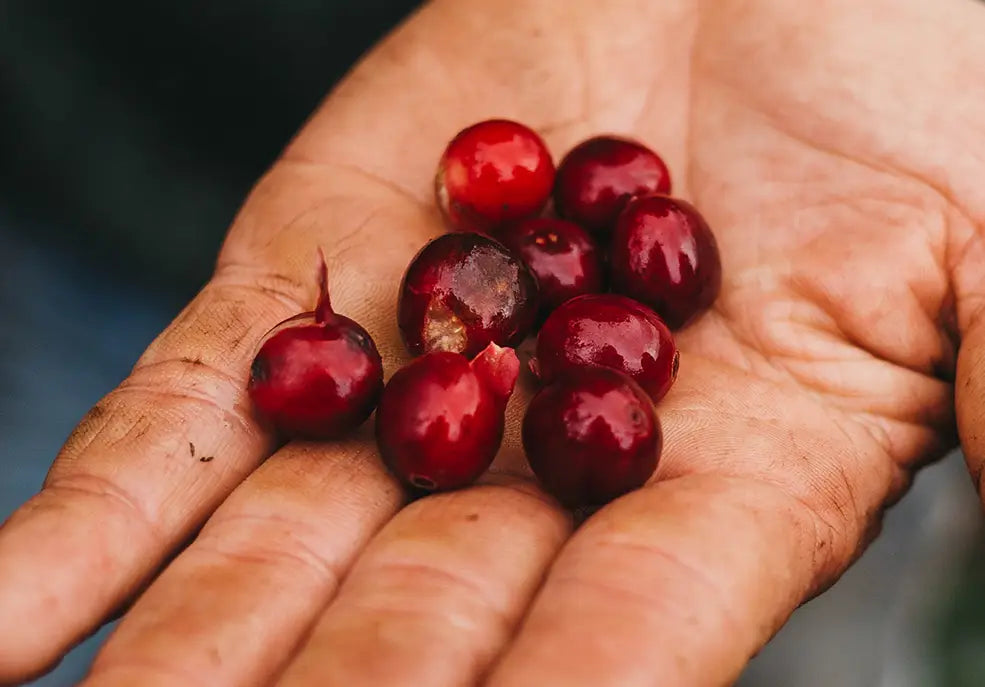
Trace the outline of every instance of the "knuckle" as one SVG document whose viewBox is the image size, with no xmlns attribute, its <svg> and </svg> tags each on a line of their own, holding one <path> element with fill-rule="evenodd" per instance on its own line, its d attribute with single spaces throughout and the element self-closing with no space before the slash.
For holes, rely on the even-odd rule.
<svg viewBox="0 0 985 687">
<path fill-rule="evenodd" d="M 90 471 L 78 470 L 50 476 L 45 483 L 42 497 L 51 499 L 50 503 L 63 503 L 65 499 L 83 500 L 88 499 L 96 501 L 102 509 L 106 509 L 119 521 L 137 525 L 141 529 L 145 531 L 151 540 L 158 541 L 164 539 L 163 533 L 156 517 L 141 505 L 139 499 L 126 488 L 113 479 Z"/>
<path fill-rule="evenodd" d="M 373 585 L 388 592 L 377 597 L 387 602 L 371 609 L 384 615 L 408 618 L 423 625 L 431 624 L 437 615 L 458 632 L 471 633 L 493 626 L 504 632 L 513 625 L 514 618 L 507 604 L 486 585 L 478 574 L 465 568 L 453 565 L 441 565 L 422 559 L 385 558 L 372 561 Z M 372 605 L 369 596 L 363 595 L 363 601 Z"/>
<path fill-rule="evenodd" d="M 177 357 L 139 364 L 131 374 L 110 396 L 134 393 L 147 397 L 147 404 L 155 409 L 155 418 L 176 413 L 188 420 L 201 416 L 204 407 L 205 412 L 222 420 L 233 419 L 243 427 L 252 427 L 251 414 L 246 389 L 245 376 L 230 372 L 201 358 Z M 139 405 L 130 401 L 131 408 Z"/>
<path fill-rule="evenodd" d="M 224 515 L 220 513 L 213 518 L 193 544 L 192 549 L 200 554 L 217 557 L 227 564 L 255 566 L 263 568 L 300 570 L 315 577 L 322 586 L 333 590 L 337 588 L 344 572 L 342 561 L 324 552 L 319 544 L 321 537 L 318 531 L 311 525 L 292 518 L 286 518 L 274 515 L 256 515 L 250 514 Z"/>
</svg>

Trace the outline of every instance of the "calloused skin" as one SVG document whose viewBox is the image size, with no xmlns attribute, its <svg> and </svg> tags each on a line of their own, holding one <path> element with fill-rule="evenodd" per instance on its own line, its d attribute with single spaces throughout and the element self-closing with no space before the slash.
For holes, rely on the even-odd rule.
<svg viewBox="0 0 985 687">
<path fill-rule="evenodd" d="M 696 686 L 728 684 L 801 602 L 830 586 L 878 531 L 882 511 L 904 495 L 915 469 L 957 445 L 956 424 L 978 490 L 985 453 L 985 301 L 985 98 L 985 7 L 971 0 L 828 0 L 433 1 L 378 46 L 334 92 L 254 190 L 230 230 L 213 279 L 142 357 L 131 375 L 86 416 L 53 466 L 44 488 L 0 529 L 0 682 L 16 682 L 42 670 L 114 612 L 133 604 L 97 659 L 85 685 L 291 685 Z M 403 505 L 406 498 L 378 461 L 368 427 L 346 443 L 276 445 L 252 417 L 244 385 L 255 345 L 272 324 L 314 304 L 318 247 L 328 254 L 333 303 L 373 333 L 391 374 L 404 359 L 394 319 L 395 288 L 411 255 L 442 228 L 429 194 L 435 161 L 448 137 L 471 122 L 494 116 L 514 117 L 542 131 L 556 156 L 600 130 L 636 136 L 663 153 L 674 175 L 675 191 L 700 207 L 717 234 L 724 264 L 723 292 L 713 311 L 681 334 L 681 378 L 659 408 L 667 439 L 662 465 L 649 486 L 611 503 L 573 531 L 571 518 L 533 487 L 519 453 L 516 428 L 529 387 L 511 404 L 509 437 L 488 484 Z"/>
</svg>

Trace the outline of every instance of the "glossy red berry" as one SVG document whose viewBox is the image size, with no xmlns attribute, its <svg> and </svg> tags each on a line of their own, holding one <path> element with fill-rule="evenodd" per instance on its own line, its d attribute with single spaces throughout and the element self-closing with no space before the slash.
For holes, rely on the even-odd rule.
<svg viewBox="0 0 985 687">
<path fill-rule="evenodd" d="M 321 295 L 315 311 L 290 318 L 273 329 L 266 337 L 252 363 L 248 392 L 258 413 L 284 436 L 311 439 L 331 439 L 343 436 L 364 422 L 375 408 L 383 387 L 383 371 L 381 358 L 372 339 L 365 329 L 351 319 L 334 313 L 328 296 L 326 267 L 323 260 L 321 268 Z"/>
<path fill-rule="evenodd" d="M 652 307 L 673 328 L 680 328 L 712 305 L 720 292 L 722 271 L 718 247 L 713 233 L 700 213 L 686 201 L 661 195 L 652 195 L 633 199 L 619 216 L 611 242 L 610 263 L 613 290 L 636 299 Z"/>
<path fill-rule="evenodd" d="M 536 360 L 531 364 L 543 382 L 550 383 L 585 367 L 602 366 L 613 369 L 629 376 L 650 395 L 653 402 L 660 400 L 671 387 L 678 374 L 679 354 L 670 330 L 652 310 L 632 299 L 616 294 L 597 294 L 578 297 L 563 304 L 548 317 L 538 335 Z"/>
<path fill-rule="evenodd" d="M 592 236 L 578 225 L 564 220 L 549 218 L 532 218 L 505 227 L 496 235 L 513 253 L 521 258 L 536 278 L 539 285 L 539 292 L 541 316 L 545 317 L 552 311 L 567 300 L 583 294 L 600 292 L 604 287 L 602 257 Z"/>
<path fill-rule="evenodd" d="M 531 401 L 523 421 L 522 438 L 529 464 L 545 489 L 568 507 L 600 505 L 645 484 L 656 468 L 662 447 L 662 431 L 651 402 L 640 388 L 625 375 L 607 368 L 580 368 L 541 390 Z"/>
<path fill-rule="evenodd" d="M 584 141 L 569 152 L 558 167 L 554 193 L 555 209 L 561 215 L 595 232 L 610 232 L 620 211 L 631 196 L 655 192 L 670 193 L 671 181 L 667 166 L 657 154 L 645 146 L 633 140 L 612 136 L 599 136 Z"/>
<path fill-rule="evenodd" d="M 472 358 L 492 342 L 505 346 L 517 345 L 531 330 L 537 314 L 537 284 L 529 270 L 500 243 L 485 236 L 473 233 L 454 233 L 444 235 L 428 243 L 411 262 L 401 284 L 398 307 L 398 324 L 408 350 L 415 355 L 433 351 L 451 351 Z"/>
<path fill-rule="evenodd" d="M 538 214 L 549 198 L 554 180 L 555 168 L 546 144 L 534 131 L 517 122 L 496 119 L 480 122 L 461 131 L 448 145 L 440 161 L 435 179 L 435 189 L 438 206 L 450 224 L 459 231 L 489 231 L 502 224 Z"/>
<path fill-rule="evenodd" d="M 390 470 L 408 484 L 420 489 L 439 490 L 458 488 L 470 484 L 490 465 L 498 450 L 503 436 L 505 406 L 513 390 L 519 369 L 519 362 L 514 350 L 491 345 L 471 362 L 458 353 L 433 352 L 416 359 L 394 374 L 384 390 L 376 416 L 376 437 L 381 456 Z"/>
</svg>

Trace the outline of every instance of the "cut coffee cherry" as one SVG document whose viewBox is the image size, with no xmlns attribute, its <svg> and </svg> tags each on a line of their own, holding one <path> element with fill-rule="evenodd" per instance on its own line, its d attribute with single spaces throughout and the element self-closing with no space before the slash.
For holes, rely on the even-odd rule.
<svg viewBox="0 0 985 687">
<path fill-rule="evenodd" d="M 529 464 L 545 489 L 567 507 L 600 505 L 644 485 L 656 468 L 662 447 L 661 428 L 651 402 L 644 392 L 627 376 L 606 368 L 579 368 L 539 392 L 530 403 L 523 421 L 522 438 Z"/>
<path fill-rule="evenodd" d="M 673 385 L 678 373 L 679 354 L 672 335 L 665 323 L 649 308 L 627 297 L 615 294 L 597 294 L 577 297 L 563 304 L 548 317 L 538 334 L 536 359 L 530 364 L 542 381 L 550 383 L 585 367 L 604 366 L 628 375 L 649 394 L 654 402 L 659 401 Z"/>
<path fill-rule="evenodd" d="M 473 233 L 455 233 L 442 236 L 428 243 L 411 262 L 401 284 L 398 307 L 398 324 L 407 349 L 415 355 L 433 351 L 459 352 L 470 358 L 482 351 L 491 341 L 503 346 L 515 346 L 531 331 L 537 314 L 537 284 L 527 267 L 500 243 L 485 236 Z"/>
<path fill-rule="evenodd" d="M 432 352 L 413 361 L 393 375 L 382 395 L 376 418 L 376 438 L 383 461 L 394 474 L 413 487 L 430 491 L 458 488 L 472 483 L 492 462 L 500 446 L 504 429 L 504 412 L 519 372 L 519 362 L 514 350 L 491 345 L 470 363 L 463 355 L 447 352 Z"/>
<path fill-rule="evenodd" d="M 321 294 L 315 311 L 293 317 L 283 322 L 268 333 L 252 364 L 248 393 L 259 414 L 284 436 L 296 438 L 329 439 L 342 437 L 363 423 L 375 408 L 383 387 L 383 371 L 381 358 L 371 337 L 361 325 L 332 311 L 327 285 L 327 268 L 323 259 L 320 271 Z"/>
<path fill-rule="evenodd" d="M 534 131 L 517 122 L 495 119 L 478 123 L 463 130 L 451 141 L 441 157 L 435 179 L 435 188 L 437 204 L 451 226 L 460 231 L 491 231 L 504 223 L 536 215 L 542 210 L 550 195 L 554 180 L 555 168 L 546 144 Z"/>
<path fill-rule="evenodd" d="M 522 259 L 536 278 L 539 285 L 540 310 L 542 318 L 566 301 L 583 294 L 600 292 L 604 286 L 602 258 L 594 240 L 588 232 L 572 222 L 550 218 L 532 218 L 505 227 L 496 235 L 513 253 Z"/>
<path fill-rule="evenodd" d="M 584 141 L 569 152 L 558 167 L 554 192 L 555 210 L 562 216 L 598 233 L 608 233 L 626 202 L 631 196 L 656 192 L 669 193 L 671 189 L 671 179 L 666 165 L 656 153 L 636 141 L 614 136 L 599 136 Z"/>
<path fill-rule="evenodd" d="M 610 265 L 613 290 L 636 299 L 650 306 L 674 329 L 682 327 L 713 304 L 721 288 L 721 262 L 715 237 L 701 214 L 686 201 L 661 195 L 651 195 L 632 199 L 618 218 L 611 243 Z"/>
</svg>

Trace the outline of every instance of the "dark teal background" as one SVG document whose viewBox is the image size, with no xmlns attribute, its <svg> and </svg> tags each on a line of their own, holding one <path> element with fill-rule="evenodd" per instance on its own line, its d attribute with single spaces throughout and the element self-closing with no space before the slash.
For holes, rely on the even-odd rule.
<svg viewBox="0 0 985 687">
<path fill-rule="evenodd" d="M 0 15 L 0 202 L 8 212 L 41 224 L 31 227 L 38 238 L 76 251 L 118 275 L 154 288 L 174 300 L 184 300 L 206 277 L 225 228 L 249 187 L 333 84 L 370 45 L 418 4 L 411 0 L 179 0 L 173 2 L 104 0 L 1 0 Z"/>
</svg>

